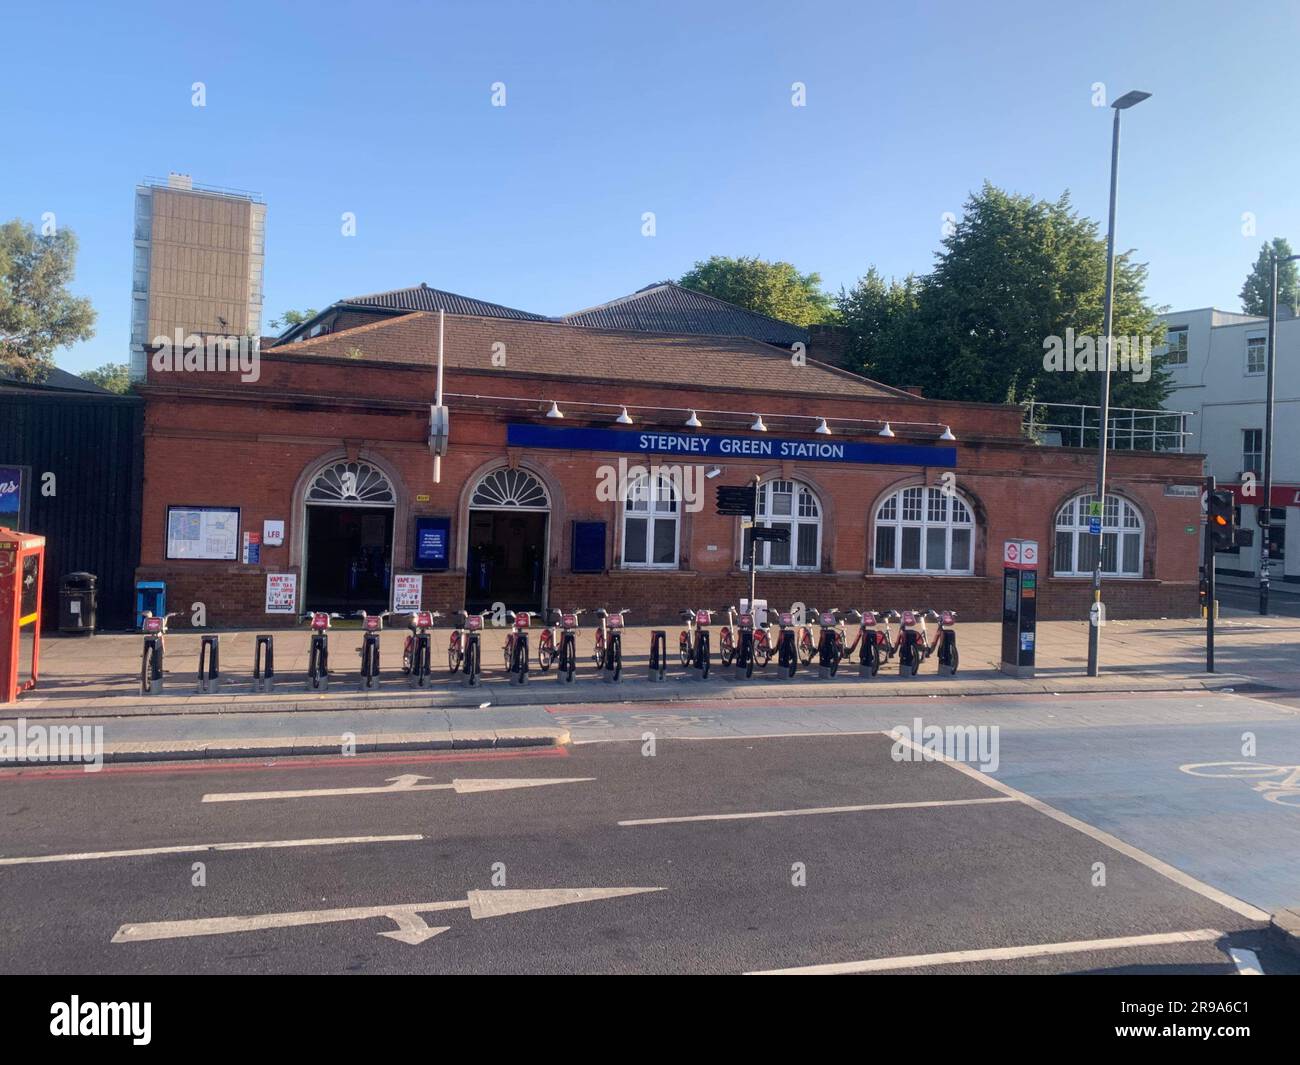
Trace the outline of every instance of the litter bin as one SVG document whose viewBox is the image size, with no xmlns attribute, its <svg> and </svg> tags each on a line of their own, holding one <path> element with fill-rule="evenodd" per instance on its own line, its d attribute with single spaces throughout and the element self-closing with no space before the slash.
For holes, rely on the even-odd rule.
<svg viewBox="0 0 1300 1065">
<path fill-rule="evenodd" d="M 63 576 L 60 583 L 59 608 L 59 630 L 63 633 L 83 635 L 93 635 L 96 627 L 97 599 L 97 576 L 87 572 L 74 572 Z"/>
</svg>

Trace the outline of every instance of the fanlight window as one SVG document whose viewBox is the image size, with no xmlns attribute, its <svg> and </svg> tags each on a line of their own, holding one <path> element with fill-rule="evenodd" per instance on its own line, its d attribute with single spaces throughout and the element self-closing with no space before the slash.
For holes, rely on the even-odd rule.
<svg viewBox="0 0 1300 1065">
<path fill-rule="evenodd" d="M 471 507 L 486 507 L 534 509 L 549 509 L 549 501 L 545 488 L 535 476 L 521 469 L 500 469 L 485 476 L 476 487 L 471 498 Z"/>
<path fill-rule="evenodd" d="M 364 462 L 338 462 L 327 467 L 317 474 L 308 491 L 306 501 L 312 503 L 391 505 L 395 503 L 395 494 L 389 479 L 376 468 Z"/>
<path fill-rule="evenodd" d="M 1106 495 L 1103 507 L 1095 507 L 1096 494 L 1083 494 L 1068 501 L 1058 513 L 1055 525 L 1054 573 L 1059 576 L 1092 576 L 1097 564 L 1099 548 L 1102 574 L 1117 577 L 1140 577 L 1142 573 L 1144 528 L 1141 516 L 1132 504 L 1118 496 Z M 1100 535 L 1091 533 L 1091 520 L 1100 516 Z"/>
</svg>

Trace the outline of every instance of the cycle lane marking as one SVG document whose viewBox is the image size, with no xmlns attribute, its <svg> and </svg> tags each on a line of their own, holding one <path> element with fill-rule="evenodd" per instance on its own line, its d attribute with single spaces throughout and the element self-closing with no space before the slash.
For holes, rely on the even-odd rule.
<svg viewBox="0 0 1300 1065">
<path fill-rule="evenodd" d="M 96 860 L 170 854 L 196 853 L 362 844 L 373 843 L 422 841 L 425 837 L 421 834 L 381 835 L 284 840 L 191 844 L 109 851 L 71 853 L 48 855 L 5 857 L 0 858 L 0 866 L 10 866 Z"/>
<path fill-rule="evenodd" d="M 744 975 L 820 975 L 855 974 L 992 961 L 1013 960 L 1120 949 L 1217 941 L 1225 936 L 1222 931 L 1211 928 L 1178 932 L 1004 947 L 893 957 L 748 972 Z"/>
<path fill-rule="evenodd" d="M 1169 880 L 1242 916 L 1254 921 L 1267 922 L 1270 916 L 1266 911 L 1194 877 L 1121 839 L 1002 782 L 969 765 L 929 750 L 909 738 L 900 737 L 889 731 L 881 731 L 881 735 L 910 746 L 923 758 L 943 763 L 1001 793 L 1017 799 L 1038 812 L 1080 832 L 1150 869 Z"/>
</svg>

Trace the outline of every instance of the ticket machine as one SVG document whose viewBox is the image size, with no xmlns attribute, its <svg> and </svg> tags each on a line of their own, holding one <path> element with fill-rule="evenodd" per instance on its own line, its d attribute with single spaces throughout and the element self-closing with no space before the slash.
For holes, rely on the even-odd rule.
<svg viewBox="0 0 1300 1065">
<path fill-rule="evenodd" d="M 45 538 L 0 527 L 0 704 L 14 702 L 20 693 L 36 686 L 38 672 Z"/>
<path fill-rule="evenodd" d="M 1012 540 L 1004 543 L 1003 583 L 1002 647 L 1000 671 L 1018 677 L 1033 677 L 1035 664 L 1037 587 L 1038 565 L 1038 543 L 1031 540 Z"/>
</svg>

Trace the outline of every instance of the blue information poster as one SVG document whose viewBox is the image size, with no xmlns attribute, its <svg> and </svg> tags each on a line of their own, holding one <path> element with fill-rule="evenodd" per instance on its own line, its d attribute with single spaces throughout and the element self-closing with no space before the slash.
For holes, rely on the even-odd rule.
<svg viewBox="0 0 1300 1065">
<path fill-rule="evenodd" d="M 445 570 L 449 568 L 449 541 L 450 519 L 446 517 L 416 517 L 415 522 L 415 533 L 413 567 L 418 570 Z"/>
<path fill-rule="evenodd" d="M 27 494 L 29 479 L 29 468 L 24 466 L 0 465 L 0 526 L 18 530 L 26 530 L 28 517 L 27 504 Z"/>
</svg>

